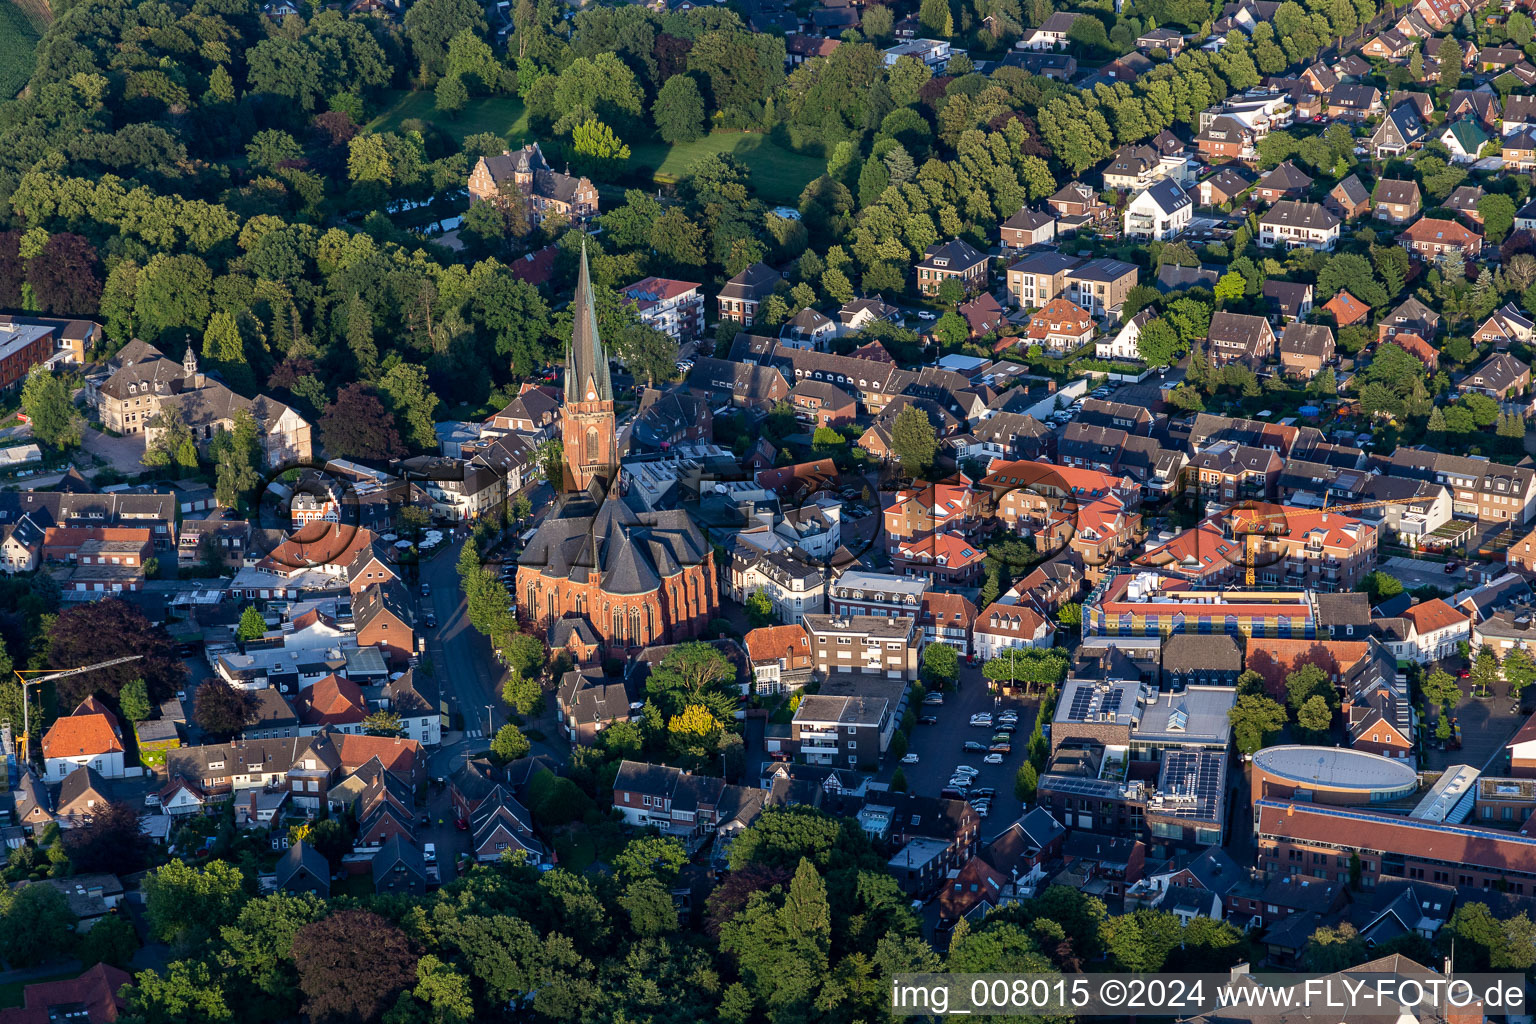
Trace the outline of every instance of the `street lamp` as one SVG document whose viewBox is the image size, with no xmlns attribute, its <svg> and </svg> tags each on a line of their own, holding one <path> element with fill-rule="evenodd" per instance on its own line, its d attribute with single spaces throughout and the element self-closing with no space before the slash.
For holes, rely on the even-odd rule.
<svg viewBox="0 0 1536 1024">
<path fill-rule="evenodd" d="M 492 725 L 492 705 L 484 705 L 487 715 L 487 727 L 486 734 L 489 738 L 493 732 Z"/>
</svg>

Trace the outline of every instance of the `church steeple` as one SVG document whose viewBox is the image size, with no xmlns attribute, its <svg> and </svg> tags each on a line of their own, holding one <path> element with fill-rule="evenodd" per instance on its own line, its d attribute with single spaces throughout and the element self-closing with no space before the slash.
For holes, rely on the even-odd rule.
<svg viewBox="0 0 1536 1024">
<path fill-rule="evenodd" d="M 574 317 L 572 339 L 566 351 L 562 432 L 566 491 L 587 491 L 595 479 L 605 486 L 615 481 L 618 460 L 612 383 L 607 356 L 599 336 L 586 252 L 583 244 L 578 281 L 572 305 Z"/>
<path fill-rule="evenodd" d="M 608 360 L 598 332 L 586 251 L 584 241 L 582 246 L 578 281 L 572 305 L 574 316 L 572 342 L 567 351 L 565 385 L 565 399 L 567 403 L 600 401 L 613 402 L 613 395 Z"/>
</svg>

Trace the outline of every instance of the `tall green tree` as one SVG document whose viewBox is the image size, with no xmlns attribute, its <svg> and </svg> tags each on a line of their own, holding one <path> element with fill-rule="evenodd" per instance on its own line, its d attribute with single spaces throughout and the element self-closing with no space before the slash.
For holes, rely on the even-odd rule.
<svg viewBox="0 0 1536 1024">
<path fill-rule="evenodd" d="M 38 364 L 28 374 L 22 390 L 21 405 L 31 423 L 34 437 L 45 444 L 58 449 L 77 447 L 81 443 L 84 420 L 74 405 L 63 378 Z"/>
</svg>

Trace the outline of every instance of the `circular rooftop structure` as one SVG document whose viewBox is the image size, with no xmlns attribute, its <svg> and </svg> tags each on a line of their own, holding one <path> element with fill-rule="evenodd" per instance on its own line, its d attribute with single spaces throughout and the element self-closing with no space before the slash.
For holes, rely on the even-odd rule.
<svg viewBox="0 0 1536 1024">
<path fill-rule="evenodd" d="M 1345 748 L 1296 745 L 1284 745 L 1265 749 L 1253 754 L 1253 769 L 1276 782 L 1300 789 L 1352 795 L 1357 799 L 1376 801 L 1394 800 L 1412 793 L 1418 788 L 1417 771 L 1406 762 L 1362 751 Z"/>
</svg>

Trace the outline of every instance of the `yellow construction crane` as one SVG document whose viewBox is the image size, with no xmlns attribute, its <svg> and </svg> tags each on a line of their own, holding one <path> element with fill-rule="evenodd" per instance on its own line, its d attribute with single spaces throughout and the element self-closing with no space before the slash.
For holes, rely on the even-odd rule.
<svg viewBox="0 0 1536 1024">
<path fill-rule="evenodd" d="M 13 670 L 21 685 L 24 720 L 19 762 L 24 771 L 28 764 L 30 732 L 29 704 L 27 698 L 27 687 L 100 669 L 116 666 L 141 659 L 144 655 L 129 655 L 85 666 L 61 670 Z"/>
<path fill-rule="evenodd" d="M 1256 572 L 1259 539 L 1265 535 L 1282 533 L 1288 518 L 1286 511 L 1264 512 L 1254 508 L 1233 507 L 1222 514 L 1229 516 L 1246 511 L 1253 513 L 1250 529 L 1241 532 L 1245 573 L 1245 586 L 1252 587 L 1256 585 Z M 1323 513 L 1345 513 L 1401 504 L 1411 504 L 1422 499 L 1417 498 L 1376 500 L 1335 505 L 1327 504 L 1331 495 L 1325 495 L 1324 507 L 1316 511 Z M 1240 532 L 1234 526 L 1234 533 Z"/>
</svg>

